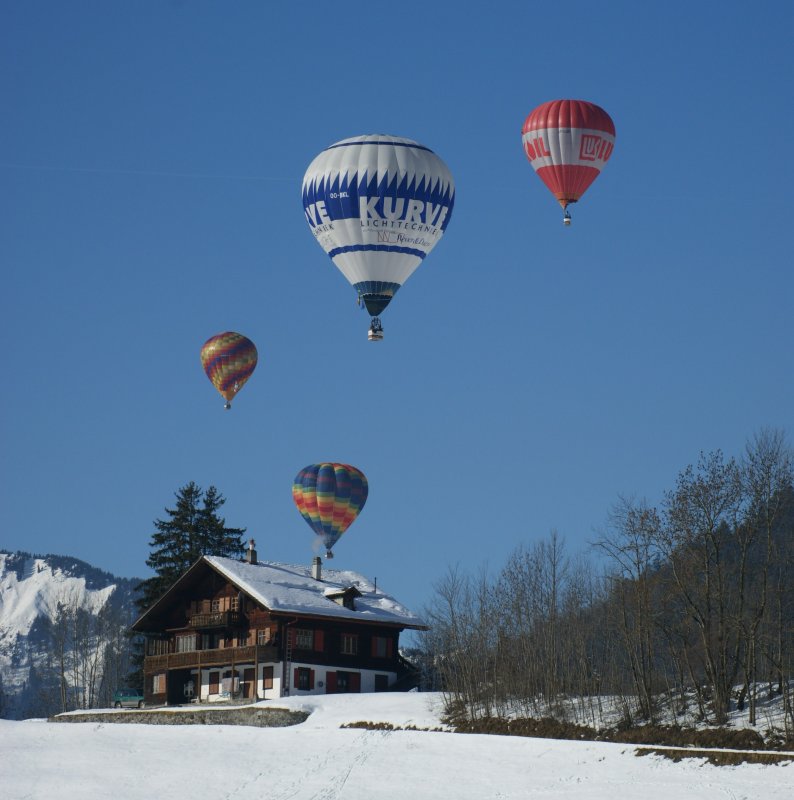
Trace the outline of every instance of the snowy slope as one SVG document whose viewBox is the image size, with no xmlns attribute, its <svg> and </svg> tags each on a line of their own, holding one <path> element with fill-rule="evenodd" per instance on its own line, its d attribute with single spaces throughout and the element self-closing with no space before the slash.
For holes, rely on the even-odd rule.
<svg viewBox="0 0 794 800">
<path fill-rule="evenodd" d="M 87 589 L 85 578 L 70 575 L 59 568 L 53 568 L 46 559 L 33 557 L 23 559 L 21 564 L 14 564 L 15 569 L 9 569 L 13 556 L 0 552 L 0 637 L 16 635 L 27 636 L 37 618 L 43 616 L 51 620 L 56 616 L 58 603 L 66 603 L 95 613 L 99 612 L 115 589 L 113 584 L 98 590 Z"/>
<path fill-rule="evenodd" d="M 31 676 L 31 667 L 38 667 L 45 662 L 51 642 L 46 627 L 57 617 L 59 604 L 73 610 L 80 609 L 96 616 L 110 602 L 128 604 L 135 581 L 118 579 L 83 562 L 64 556 L 39 557 L 20 553 L 12 554 L 0 552 L 0 679 L 5 700 L 3 716 L 23 714 Z"/>
<path fill-rule="evenodd" d="M 635 748 L 625 745 L 432 732 L 340 729 L 342 723 L 364 720 L 431 728 L 439 726 L 440 696 L 431 693 L 385 694 L 341 695 L 268 701 L 259 705 L 308 709 L 312 713 L 305 723 L 291 728 L 268 729 L 214 726 L 161 726 L 0 721 L 0 769 L 4 799 L 56 800 L 78 796 L 83 800 L 148 800 L 152 797 L 251 800 L 449 800 L 572 798 L 579 800 L 672 800 L 790 800 L 794 795 L 794 765 L 715 767 L 694 759 L 677 763 L 657 757 L 635 757 Z"/>
</svg>

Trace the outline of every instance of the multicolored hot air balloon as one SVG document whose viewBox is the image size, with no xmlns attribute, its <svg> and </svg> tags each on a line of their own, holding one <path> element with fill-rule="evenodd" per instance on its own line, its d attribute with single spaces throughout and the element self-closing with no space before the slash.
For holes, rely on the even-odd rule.
<svg viewBox="0 0 794 800">
<path fill-rule="evenodd" d="M 214 336 L 207 340 L 201 349 L 201 362 L 205 372 L 215 387 L 226 401 L 224 408 L 230 409 L 232 400 L 252 374 L 257 364 L 258 356 L 256 347 L 250 339 L 238 333 L 232 332 L 225 332 Z"/>
<path fill-rule="evenodd" d="M 364 135 L 343 140 L 328 147 L 312 161 L 303 179 L 302 193 L 305 216 L 316 239 L 357 292 L 372 318 L 368 339 L 382 341 L 383 331 L 379 317 L 396 293 L 441 238 L 450 220 L 454 202 L 454 181 L 446 165 L 434 152 L 412 140 L 385 135 Z"/>
<path fill-rule="evenodd" d="M 615 126 L 608 113 L 595 104 L 580 100 L 555 100 L 541 105 L 531 112 L 524 122 L 522 136 L 524 151 L 536 172 L 564 209 L 564 224 L 570 225 L 569 204 L 577 202 L 598 175 L 612 154 L 615 140 Z"/>
<path fill-rule="evenodd" d="M 332 547 L 356 518 L 365 504 L 368 494 L 368 481 L 361 471 L 349 465 L 338 463 L 325 462 L 309 465 L 300 471 L 294 480 L 292 489 L 293 499 L 300 513 L 325 546 L 327 558 L 333 558 Z"/>
</svg>

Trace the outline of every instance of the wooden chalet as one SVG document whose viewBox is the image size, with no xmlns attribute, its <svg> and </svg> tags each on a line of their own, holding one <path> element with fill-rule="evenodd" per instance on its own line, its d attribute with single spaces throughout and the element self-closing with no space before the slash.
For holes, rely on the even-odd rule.
<svg viewBox="0 0 794 800">
<path fill-rule="evenodd" d="M 379 691 L 410 688 L 413 671 L 398 652 L 400 632 L 405 629 L 427 629 L 421 619 L 356 572 L 323 569 L 319 557 L 308 567 L 258 561 L 252 539 L 244 561 L 212 556 L 201 557 L 131 628 L 145 637 L 144 694 L 146 704 L 174 704 L 222 701 L 234 698 L 255 700 L 294 695 Z"/>
</svg>

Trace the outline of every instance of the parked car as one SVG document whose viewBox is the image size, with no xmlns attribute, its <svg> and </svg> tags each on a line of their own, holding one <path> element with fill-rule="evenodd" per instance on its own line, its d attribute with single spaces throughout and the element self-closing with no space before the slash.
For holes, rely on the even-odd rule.
<svg viewBox="0 0 794 800">
<path fill-rule="evenodd" d="M 113 706 L 116 708 L 127 707 L 142 708 L 144 704 L 144 697 L 137 689 L 120 689 L 115 692 L 113 696 Z"/>
</svg>

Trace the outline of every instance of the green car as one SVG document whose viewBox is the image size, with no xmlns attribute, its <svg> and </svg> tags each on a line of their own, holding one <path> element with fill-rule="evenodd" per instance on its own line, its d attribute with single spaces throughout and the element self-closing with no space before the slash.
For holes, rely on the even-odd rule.
<svg viewBox="0 0 794 800">
<path fill-rule="evenodd" d="M 144 697 L 138 690 L 132 689 L 120 689 L 115 692 L 113 696 L 113 706 L 116 708 L 127 707 L 142 708 L 144 704 Z"/>
</svg>

